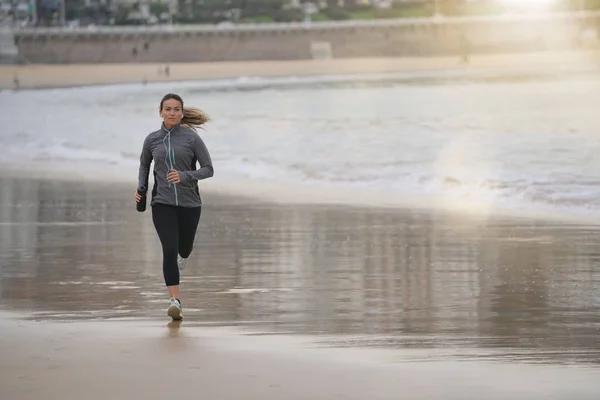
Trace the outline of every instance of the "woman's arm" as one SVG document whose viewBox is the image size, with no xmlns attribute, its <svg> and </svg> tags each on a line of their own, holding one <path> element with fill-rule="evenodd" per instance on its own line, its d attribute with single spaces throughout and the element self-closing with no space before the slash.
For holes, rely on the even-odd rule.
<svg viewBox="0 0 600 400">
<path fill-rule="evenodd" d="M 211 158 L 209 152 L 200 136 L 196 136 L 196 139 L 194 143 L 194 147 L 193 151 L 200 165 L 200 169 L 193 171 L 181 171 L 180 174 L 181 175 L 180 179 L 185 182 L 188 182 L 192 180 L 200 180 L 212 177 L 214 175 L 214 171 Z"/>
<path fill-rule="evenodd" d="M 149 147 L 149 136 L 144 141 L 140 157 L 140 162 L 138 178 L 138 190 L 144 192 L 148 190 L 148 183 L 150 170 L 150 166 L 153 158 L 152 153 Z"/>
</svg>

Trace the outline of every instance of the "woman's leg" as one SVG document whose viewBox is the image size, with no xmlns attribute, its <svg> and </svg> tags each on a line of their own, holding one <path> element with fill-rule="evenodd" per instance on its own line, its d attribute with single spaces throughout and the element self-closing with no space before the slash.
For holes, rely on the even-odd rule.
<svg viewBox="0 0 600 400">
<path fill-rule="evenodd" d="M 165 282 L 169 292 L 170 297 L 179 300 L 179 269 L 177 263 L 177 257 L 179 245 L 179 229 L 177 207 L 161 204 L 155 204 L 152 208 L 152 216 L 154 225 L 162 245 L 163 255 L 163 274 Z"/>
<path fill-rule="evenodd" d="M 179 245 L 178 250 L 179 254 L 182 258 L 187 259 L 193 250 L 193 246 L 196 233 L 201 214 L 201 207 L 188 208 L 178 207 L 178 227 Z"/>
</svg>

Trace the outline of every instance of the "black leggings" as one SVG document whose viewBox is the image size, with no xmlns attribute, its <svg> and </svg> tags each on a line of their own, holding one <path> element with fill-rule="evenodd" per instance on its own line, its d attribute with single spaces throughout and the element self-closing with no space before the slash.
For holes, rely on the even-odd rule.
<svg viewBox="0 0 600 400">
<path fill-rule="evenodd" d="M 163 253 L 163 273 L 166 286 L 179 285 L 180 276 L 177 261 L 178 253 L 182 258 L 187 258 L 192 252 L 195 236 L 201 213 L 201 207 L 187 208 L 162 204 L 156 204 L 152 206 L 152 219 L 162 245 Z"/>
</svg>

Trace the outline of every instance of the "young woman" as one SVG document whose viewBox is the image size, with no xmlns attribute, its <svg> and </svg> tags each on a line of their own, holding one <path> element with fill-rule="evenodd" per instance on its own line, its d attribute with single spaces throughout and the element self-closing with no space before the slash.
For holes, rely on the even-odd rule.
<svg viewBox="0 0 600 400">
<path fill-rule="evenodd" d="M 138 181 L 138 188 L 135 194 L 135 202 L 140 202 L 148 189 L 148 181 L 151 162 L 155 161 L 153 173 L 154 183 L 151 202 L 153 222 L 162 246 L 163 254 L 163 275 L 170 297 L 170 303 L 167 314 L 175 320 L 183 319 L 182 306 L 179 295 L 180 272 L 192 251 L 195 236 L 201 213 L 202 202 L 197 183 L 200 180 L 212 177 L 214 172 L 210 155 L 203 141 L 195 130 L 210 119 L 201 111 L 194 108 L 185 108 L 182 98 L 175 94 L 166 94 L 161 101 L 159 111 L 163 122 L 160 129 L 151 133 L 145 138 L 141 154 Z M 198 162 L 200 169 L 195 169 Z"/>
</svg>

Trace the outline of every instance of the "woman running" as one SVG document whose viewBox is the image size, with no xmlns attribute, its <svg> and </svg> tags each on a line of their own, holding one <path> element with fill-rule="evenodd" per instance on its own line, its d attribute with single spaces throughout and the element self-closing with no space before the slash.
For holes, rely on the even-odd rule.
<svg viewBox="0 0 600 400">
<path fill-rule="evenodd" d="M 180 271 L 184 266 L 192 250 L 198 224 L 200 219 L 202 202 L 197 183 L 200 180 L 212 177 L 214 172 L 210 155 L 203 141 L 197 133 L 196 128 L 209 121 L 209 117 L 200 110 L 193 108 L 184 108 L 182 97 L 171 93 L 164 96 L 160 103 L 159 113 L 163 121 L 161 128 L 145 137 L 141 154 L 138 181 L 138 188 L 135 194 L 135 200 L 139 203 L 148 189 L 150 165 L 154 161 L 153 177 L 154 183 L 151 202 L 153 222 L 162 246 L 163 254 L 163 276 L 171 299 L 167 314 L 176 321 L 183 318 L 182 305 L 179 295 Z M 195 169 L 198 162 L 200 169 Z"/>
</svg>

